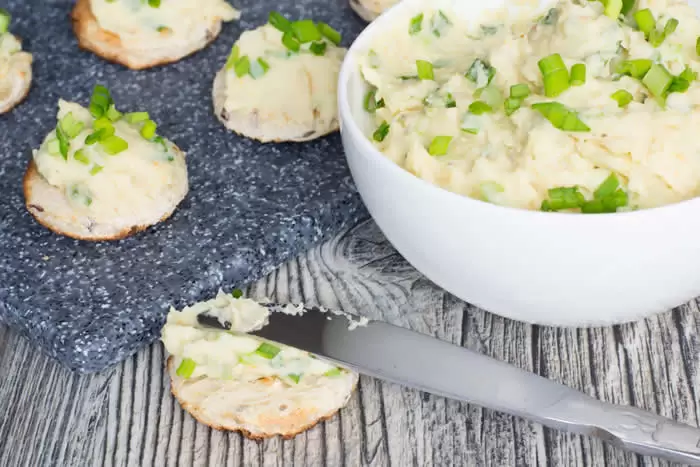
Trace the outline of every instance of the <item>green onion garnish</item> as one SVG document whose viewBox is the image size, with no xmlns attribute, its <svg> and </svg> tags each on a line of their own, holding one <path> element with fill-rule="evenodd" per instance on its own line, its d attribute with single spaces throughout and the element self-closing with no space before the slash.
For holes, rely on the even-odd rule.
<svg viewBox="0 0 700 467">
<path fill-rule="evenodd" d="M 451 25 L 451 23 L 445 14 L 440 10 L 431 17 L 431 29 L 433 34 L 437 37 L 441 37 L 442 33 L 446 27 Z"/>
<path fill-rule="evenodd" d="M 653 47 L 657 47 L 661 45 L 665 39 L 675 31 L 679 23 L 677 19 L 671 17 L 666 23 L 662 32 L 654 28 L 649 35 L 648 39 L 650 43 Z"/>
<path fill-rule="evenodd" d="M 673 76 L 669 73 L 663 65 L 657 64 L 653 64 L 642 80 L 642 82 L 652 95 L 658 98 L 663 98 L 665 93 L 669 88 L 673 80 Z"/>
<path fill-rule="evenodd" d="M 483 88 L 489 85 L 496 73 L 496 69 L 486 62 L 480 59 L 475 59 L 465 75 L 468 79 L 476 84 L 477 88 Z"/>
<path fill-rule="evenodd" d="M 517 99 L 524 99 L 530 95 L 530 90 L 528 84 L 517 84 L 510 87 L 510 97 Z"/>
<path fill-rule="evenodd" d="M 110 155 L 115 155 L 120 153 L 128 149 L 128 142 L 116 135 L 112 135 L 105 138 L 100 141 L 100 143 L 105 152 Z"/>
<path fill-rule="evenodd" d="M 93 176 L 97 174 L 103 170 L 104 168 L 105 167 L 95 164 L 90 171 L 90 174 Z"/>
<path fill-rule="evenodd" d="M 161 25 L 156 28 L 157 32 L 161 33 L 165 32 L 169 32 L 172 30 L 167 26 Z"/>
<path fill-rule="evenodd" d="M 131 112 L 124 115 L 124 117 L 128 123 L 133 124 L 143 122 L 149 119 L 150 118 L 148 112 Z"/>
<path fill-rule="evenodd" d="M 604 15 L 612 19 L 617 20 L 623 8 L 623 0 L 603 0 L 604 8 Z"/>
<path fill-rule="evenodd" d="M 315 55 L 319 56 L 323 56 L 325 53 L 327 47 L 327 43 L 322 41 L 318 41 L 320 42 L 313 42 L 310 47 L 309 50 Z"/>
<path fill-rule="evenodd" d="M 114 105 L 113 103 L 108 109 L 106 115 L 106 116 L 109 120 L 113 122 L 118 120 L 122 117 L 122 113 L 118 111 Z"/>
<path fill-rule="evenodd" d="M 446 96 L 445 97 L 445 107 L 448 108 L 456 108 L 457 104 L 451 93 L 448 92 Z M 381 103 L 382 101 L 382 108 L 384 103 L 382 98 Z"/>
<path fill-rule="evenodd" d="M 255 353 L 267 359 L 271 359 L 275 357 L 281 350 L 280 348 L 274 345 L 264 342 L 255 350 Z"/>
<path fill-rule="evenodd" d="M 109 108 L 113 103 L 109 90 L 105 87 L 101 85 L 95 85 L 89 106 L 89 111 L 94 118 L 101 118 L 109 109 Z"/>
<path fill-rule="evenodd" d="M 188 358 L 184 358 L 176 370 L 177 375 L 184 378 L 190 378 L 194 372 L 197 366 L 195 361 Z"/>
<path fill-rule="evenodd" d="M 409 35 L 415 35 L 421 32 L 422 30 L 422 25 L 424 17 L 424 13 L 420 13 L 412 18 L 410 22 L 409 29 Z"/>
<path fill-rule="evenodd" d="M 653 62 L 648 59 L 635 59 L 631 60 L 626 60 L 618 63 L 614 71 L 619 74 L 628 75 L 636 79 L 641 79 L 648 72 L 651 67 Z"/>
<path fill-rule="evenodd" d="M 151 139 L 155 137 L 157 128 L 157 124 L 152 120 L 147 120 L 142 127 L 140 131 L 141 136 L 145 139 L 150 141 Z"/>
<path fill-rule="evenodd" d="M 86 137 L 85 142 L 86 145 L 92 145 L 99 141 L 101 141 L 106 138 L 110 136 L 107 129 L 101 129 L 95 131 Z"/>
<path fill-rule="evenodd" d="M 242 56 L 234 65 L 234 71 L 237 77 L 241 78 L 249 73 L 250 69 L 250 61 L 248 56 Z"/>
<path fill-rule="evenodd" d="M 0 34 L 3 34 L 7 32 L 9 28 L 11 21 L 11 16 L 9 12 L 7 10 L 0 8 Z"/>
<path fill-rule="evenodd" d="M 621 89 L 614 92 L 610 97 L 615 100 L 620 108 L 626 107 L 629 103 L 633 101 L 633 95 L 624 89 Z"/>
<path fill-rule="evenodd" d="M 691 82 L 696 80 L 697 78 L 697 73 L 692 70 L 691 68 L 686 66 L 686 67 L 683 72 L 679 75 L 679 78 L 685 79 L 686 81 Z"/>
<path fill-rule="evenodd" d="M 337 367 L 327 371 L 323 374 L 323 376 L 328 377 L 336 377 L 341 375 L 342 374 L 342 370 L 341 370 Z"/>
<path fill-rule="evenodd" d="M 521 107 L 522 103 L 522 99 L 513 97 L 508 97 L 504 102 L 504 112 L 509 116 L 511 115 Z"/>
<path fill-rule="evenodd" d="M 288 31 L 283 34 L 282 41 L 283 45 L 289 50 L 297 53 L 300 49 L 300 43 L 291 31 Z"/>
<path fill-rule="evenodd" d="M 572 66 L 570 76 L 570 86 L 579 86 L 584 84 L 586 80 L 586 64 L 579 63 Z"/>
<path fill-rule="evenodd" d="M 474 101 L 469 105 L 468 109 L 472 114 L 477 115 L 481 115 L 488 112 L 492 112 L 492 107 L 485 102 L 481 101 Z"/>
<path fill-rule="evenodd" d="M 557 102 L 542 102 L 531 105 L 533 109 L 536 110 L 549 121 L 556 128 L 565 131 L 579 132 L 590 131 L 590 129 L 584 122 L 579 119 L 577 114 L 562 104 Z"/>
<path fill-rule="evenodd" d="M 243 291 L 240 289 L 234 289 L 232 292 L 232 294 L 233 298 L 238 299 L 242 297 L 243 295 Z"/>
<path fill-rule="evenodd" d="M 299 374 L 288 374 L 287 377 L 295 383 L 298 384 L 301 377 L 301 375 Z"/>
<path fill-rule="evenodd" d="M 538 66 L 543 76 L 545 96 L 550 97 L 556 97 L 570 87 L 569 78 L 569 73 L 559 53 L 555 53 L 544 58 L 538 61 Z"/>
<path fill-rule="evenodd" d="M 384 140 L 388 134 L 390 129 L 390 125 L 385 121 L 383 121 L 373 134 L 373 139 L 378 142 L 380 142 L 384 141 Z"/>
<path fill-rule="evenodd" d="M 329 40 L 336 45 L 338 45 L 342 42 L 342 37 L 341 33 L 336 30 L 326 23 L 322 22 L 317 23 L 317 28 L 321 35 Z"/>
<path fill-rule="evenodd" d="M 95 131 L 102 131 L 102 133 L 105 137 L 113 135 L 115 131 L 112 123 L 106 116 L 101 118 L 97 119 L 93 122 L 93 127 Z"/>
<path fill-rule="evenodd" d="M 148 0 L 148 5 L 151 7 L 155 8 L 159 8 L 161 3 L 161 1 L 159 0 Z"/>
<path fill-rule="evenodd" d="M 376 88 L 368 92 L 365 98 L 364 103 L 364 107 L 367 112 L 374 113 L 378 109 L 384 107 L 385 104 L 383 98 L 378 101 L 376 99 Z"/>
<path fill-rule="evenodd" d="M 449 146 L 452 140 L 452 136 L 435 136 L 428 148 L 428 153 L 433 156 L 441 156 L 447 154 Z"/>
<path fill-rule="evenodd" d="M 572 187 L 561 187 L 550 189 L 548 191 L 548 199 L 543 201 L 541 206 L 541 210 L 546 211 L 556 211 L 566 209 L 580 208 L 585 203 L 585 199 L 582 193 L 579 192 L 578 187 L 574 186 Z"/>
<path fill-rule="evenodd" d="M 249 72 L 250 76 L 254 79 L 258 79 L 265 75 L 269 69 L 269 65 L 263 58 L 258 58 L 257 60 L 250 62 L 249 67 Z"/>
<path fill-rule="evenodd" d="M 59 124 L 66 136 L 70 139 L 74 138 L 81 132 L 84 127 L 84 123 L 74 118 L 71 111 L 60 120 Z"/>
<path fill-rule="evenodd" d="M 59 151 L 64 160 L 67 160 L 68 154 L 70 147 L 69 139 L 59 122 L 59 124 L 56 127 L 56 135 L 58 140 L 59 146 Z"/>
<path fill-rule="evenodd" d="M 231 51 L 227 60 L 225 67 L 227 70 L 233 68 L 240 57 L 240 49 L 238 45 L 234 44 L 232 47 Z"/>
<path fill-rule="evenodd" d="M 50 154 L 55 155 L 61 154 L 60 153 L 60 144 L 58 140 L 59 139 L 51 139 L 47 144 L 47 148 Z"/>
<path fill-rule="evenodd" d="M 636 0 L 622 0 L 623 5 L 620 14 L 627 16 L 632 10 L 636 4 Z"/>
<path fill-rule="evenodd" d="M 416 63 L 418 78 L 422 80 L 434 80 L 434 72 L 432 63 L 424 60 L 417 60 Z"/>
<path fill-rule="evenodd" d="M 75 160 L 85 165 L 89 165 L 90 163 L 90 159 L 82 148 L 78 150 L 73 154 L 74 161 Z"/>
<path fill-rule="evenodd" d="M 656 22 L 652 13 L 647 7 L 634 13 L 634 18 L 637 24 L 638 29 L 646 35 L 644 36 L 648 38 L 650 33 L 654 30 L 656 26 Z"/>
<path fill-rule="evenodd" d="M 291 27 L 291 22 L 278 12 L 274 11 L 270 11 L 268 18 L 268 22 L 275 28 L 284 33 L 285 32 L 290 31 Z"/>
<path fill-rule="evenodd" d="M 696 40 L 696 55 L 700 56 L 700 35 Z"/>
<path fill-rule="evenodd" d="M 313 21 L 309 19 L 291 22 L 291 30 L 300 43 L 306 43 L 316 41 L 322 39 L 322 34 L 319 29 Z"/>
<path fill-rule="evenodd" d="M 594 199 L 601 199 L 606 197 L 612 194 L 616 191 L 619 186 L 619 181 L 617 177 L 614 173 L 611 173 L 599 186 L 594 193 Z"/>
</svg>

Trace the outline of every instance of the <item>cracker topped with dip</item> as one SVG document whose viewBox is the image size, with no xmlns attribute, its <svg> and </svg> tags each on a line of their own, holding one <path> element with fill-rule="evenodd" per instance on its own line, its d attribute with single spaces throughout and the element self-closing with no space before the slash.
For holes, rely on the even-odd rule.
<svg viewBox="0 0 700 467">
<path fill-rule="evenodd" d="M 24 179 L 24 191 L 27 208 L 37 221 L 56 233 L 77 239 L 92 240 L 112 240 L 126 237 L 168 218 L 188 192 L 188 179 L 184 153 L 174 144 L 157 134 L 157 125 L 146 112 L 122 113 L 116 108 L 109 92 L 104 86 L 96 85 L 88 109 L 74 102 L 60 101 L 56 128 L 47 135 L 39 148 L 35 149 Z"/>
<path fill-rule="evenodd" d="M 123 65 L 132 69 L 143 69 L 174 62 L 205 47 L 217 37 L 221 30 L 222 23 L 240 18 L 240 13 L 224 0 L 200 0 L 195 2 L 188 0 L 78 0 L 72 13 L 73 28 L 81 48 L 88 50 L 106 59 Z"/>
<path fill-rule="evenodd" d="M 30 89 L 32 80 L 32 55 L 22 50 L 21 40 L 10 32 L 11 14 L 0 7 L 0 114 L 7 112 L 23 101 Z"/>
</svg>

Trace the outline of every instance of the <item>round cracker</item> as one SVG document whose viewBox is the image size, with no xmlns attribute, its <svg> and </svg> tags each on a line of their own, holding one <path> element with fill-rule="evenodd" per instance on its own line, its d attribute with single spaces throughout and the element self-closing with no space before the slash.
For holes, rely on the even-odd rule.
<svg viewBox="0 0 700 467">
<path fill-rule="evenodd" d="M 398 2 L 396 1 L 391 4 L 385 5 L 386 2 L 382 0 L 349 0 L 349 2 L 351 7 L 364 21 L 371 22 L 381 15 L 381 14 L 394 4 Z"/>
<path fill-rule="evenodd" d="M 288 385 L 276 378 L 264 378 L 251 382 L 241 382 L 202 377 L 198 378 L 186 379 L 177 376 L 173 357 L 168 357 L 167 367 L 171 380 L 171 392 L 185 410 L 201 423 L 218 430 L 237 431 L 251 439 L 262 439 L 277 436 L 291 438 L 325 420 L 330 418 L 347 403 L 358 381 L 358 374 L 350 372 L 338 377 L 320 377 L 317 385 L 296 388 Z"/>
<path fill-rule="evenodd" d="M 184 184 L 178 185 L 163 199 L 159 210 L 145 213 L 137 218 L 116 218 L 110 223 L 97 223 L 84 214 L 76 212 L 60 189 L 48 183 L 38 171 L 33 158 L 29 164 L 23 180 L 23 186 L 26 208 L 38 223 L 57 234 L 80 240 L 97 241 L 119 240 L 133 235 L 169 218 L 188 191 L 187 177 L 184 178 Z M 179 148 L 175 147 L 176 156 L 184 159 L 185 155 Z"/>
<path fill-rule="evenodd" d="M 176 43 L 171 47 L 155 48 L 127 48 L 122 42 L 119 35 L 101 28 L 91 9 L 90 0 L 77 0 L 71 15 L 74 32 L 78 40 L 78 44 L 82 49 L 92 52 L 109 61 L 120 64 L 134 70 L 139 70 L 175 62 L 204 48 L 216 39 L 222 28 L 222 19 L 215 20 L 207 27 L 202 29 L 201 34 L 193 35 L 189 37 L 186 43 Z"/>
<path fill-rule="evenodd" d="M 224 66 L 215 77 L 212 90 L 212 95 L 214 111 L 218 119 L 223 123 L 225 127 L 240 135 L 265 143 L 270 142 L 306 142 L 334 132 L 339 129 L 338 119 L 334 118 L 325 126 L 319 126 L 319 119 L 315 118 L 312 126 L 293 121 L 281 115 L 278 119 L 261 119 L 257 110 L 248 113 L 238 112 L 232 112 L 225 109 L 226 95 L 226 70 Z"/>
<path fill-rule="evenodd" d="M 4 101 L 0 102 L 0 114 L 6 113 L 15 107 L 24 100 L 27 96 L 31 87 L 32 79 L 32 55 L 24 51 L 20 51 L 12 56 L 12 60 L 17 60 L 17 62 L 11 66 L 9 72 L 14 74 L 11 77 L 13 83 L 12 90 L 10 97 Z"/>
</svg>

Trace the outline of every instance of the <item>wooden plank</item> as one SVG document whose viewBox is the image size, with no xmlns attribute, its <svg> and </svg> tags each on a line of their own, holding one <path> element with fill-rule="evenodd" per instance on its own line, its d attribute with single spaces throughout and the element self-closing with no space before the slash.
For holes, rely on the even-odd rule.
<svg viewBox="0 0 700 467">
<path fill-rule="evenodd" d="M 271 439 L 260 442 L 245 440 L 239 435 L 213 431 L 195 422 L 172 398 L 163 365 L 164 351 L 159 343 L 143 350 L 115 369 L 98 375 L 79 376 L 69 373 L 39 353 L 24 340 L 0 325 L 0 434 L 0 465 L 225 466 L 467 466 L 531 465 L 536 466 L 669 466 L 667 462 L 630 455 L 596 440 L 544 429 L 539 425 L 477 407 L 362 377 L 357 391 L 339 415 L 292 440 Z M 695 303 L 640 322 L 615 328 L 563 329 L 530 326 L 485 313 L 443 292 L 418 273 L 393 250 L 372 222 L 360 225 L 287 264 L 246 290 L 251 297 L 323 305 L 386 320 L 462 345 L 571 386 L 608 402 L 636 405 L 696 425 L 700 420 L 700 313 Z"/>
</svg>

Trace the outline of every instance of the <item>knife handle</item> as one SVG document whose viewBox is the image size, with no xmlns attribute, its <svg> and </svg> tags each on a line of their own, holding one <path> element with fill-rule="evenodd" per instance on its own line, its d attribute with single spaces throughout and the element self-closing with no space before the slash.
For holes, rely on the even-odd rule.
<svg viewBox="0 0 700 467">
<path fill-rule="evenodd" d="M 545 418 L 570 431 L 588 434 L 599 437 L 616 446 L 643 455 L 659 456 L 677 462 L 693 465 L 700 465 L 700 429 L 633 407 L 606 403 L 582 394 L 565 397 L 546 410 Z"/>
</svg>

